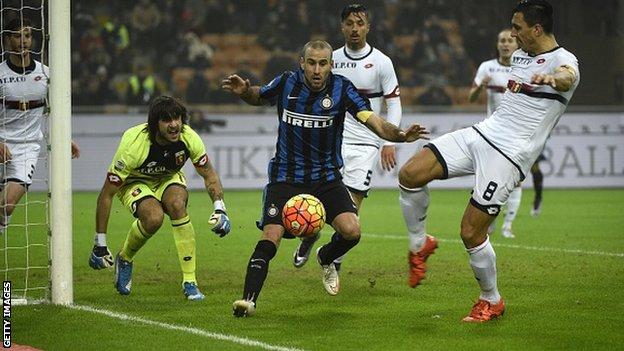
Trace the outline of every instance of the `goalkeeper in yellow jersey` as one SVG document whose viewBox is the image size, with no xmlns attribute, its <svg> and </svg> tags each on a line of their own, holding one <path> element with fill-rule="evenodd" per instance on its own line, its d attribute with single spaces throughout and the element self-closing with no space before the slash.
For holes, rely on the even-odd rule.
<svg viewBox="0 0 624 351">
<path fill-rule="evenodd" d="M 121 249 L 115 259 L 115 287 L 122 296 L 130 294 L 134 256 L 147 241 L 163 224 L 164 214 L 170 216 L 173 234 L 183 275 L 183 291 L 188 300 L 202 300 L 205 296 L 198 290 L 195 272 L 195 233 L 186 208 L 188 197 L 185 177 L 181 169 L 188 158 L 192 161 L 198 174 L 204 179 L 204 184 L 214 204 L 214 212 L 209 220 L 213 232 L 222 237 L 230 232 L 230 223 L 223 200 L 223 189 L 218 175 L 208 159 L 202 139 L 186 124 L 188 116 L 185 106 L 172 97 L 162 96 L 155 99 L 150 105 L 147 123 L 135 126 L 125 131 L 108 171 L 106 179 L 97 200 L 95 244 L 89 260 L 89 265 L 96 270 L 113 266 L 113 258 L 106 245 L 106 231 L 113 198 L 116 193 L 122 203 L 137 219 L 132 224 Z"/>
</svg>

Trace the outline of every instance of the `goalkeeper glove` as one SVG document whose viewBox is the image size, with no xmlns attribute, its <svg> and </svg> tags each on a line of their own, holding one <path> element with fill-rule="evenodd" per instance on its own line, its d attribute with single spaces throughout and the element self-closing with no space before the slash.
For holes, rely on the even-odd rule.
<svg viewBox="0 0 624 351">
<path fill-rule="evenodd" d="M 92 268 L 97 270 L 112 267 L 114 262 L 113 257 L 107 246 L 102 246 L 94 245 L 91 255 L 89 259 L 89 266 Z"/>
<path fill-rule="evenodd" d="M 211 230 L 216 234 L 223 237 L 229 233 L 231 226 L 230 221 L 225 211 L 220 209 L 216 209 L 210 217 L 209 222 L 212 226 Z"/>
</svg>

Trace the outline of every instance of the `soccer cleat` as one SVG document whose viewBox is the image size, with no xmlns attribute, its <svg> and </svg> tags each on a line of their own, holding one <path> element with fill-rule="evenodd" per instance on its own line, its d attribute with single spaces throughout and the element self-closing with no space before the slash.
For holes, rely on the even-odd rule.
<svg viewBox="0 0 624 351">
<path fill-rule="evenodd" d="M 338 294 L 340 287 L 339 273 L 334 262 L 327 265 L 323 265 L 318 254 L 321 248 L 320 246 L 317 250 L 317 259 L 323 270 L 323 284 L 325 289 L 328 294 L 334 296 Z"/>
<path fill-rule="evenodd" d="M 505 311 L 505 304 L 503 299 L 501 298 L 499 302 L 495 304 L 493 304 L 485 300 L 480 299 L 474 304 L 470 313 L 468 316 L 462 319 L 463 322 L 472 322 L 477 323 L 486 322 L 499 317 L 503 315 Z"/>
<path fill-rule="evenodd" d="M 184 282 L 183 285 L 183 290 L 184 294 L 188 300 L 195 301 L 203 300 L 205 296 L 201 293 L 197 286 L 195 282 Z"/>
<path fill-rule="evenodd" d="M 501 234 L 504 238 L 515 238 L 515 236 L 511 230 L 511 226 L 507 226 L 503 225 L 502 229 Z"/>
<path fill-rule="evenodd" d="M 297 268 L 303 267 L 308 260 L 313 246 L 316 241 L 320 238 L 320 234 L 317 234 L 311 237 L 302 238 L 299 245 L 295 251 L 293 255 L 293 265 Z"/>
<path fill-rule="evenodd" d="M 438 246 L 438 242 L 436 238 L 430 235 L 425 235 L 425 242 L 421 248 L 416 254 L 411 251 L 408 252 L 408 261 L 410 269 L 409 274 L 408 283 L 410 287 L 415 288 L 425 278 L 426 268 L 426 261 L 430 255 L 434 253 L 435 250 Z"/>
<path fill-rule="evenodd" d="M 245 317 L 252 316 L 255 312 L 255 302 L 247 300 L 236 300 L 233 304 L 233 315 L 236 317 Z"/>
<path fill-rule="evenodd" d="M 132 275 L 133 263 L 125 260 L 121 257 L 120 253 L 118 253 L 115 260 L 115 286 L 118 292 L 122 295 L 129 295 L 131 291 L 132 279 Z"/>
</svg>

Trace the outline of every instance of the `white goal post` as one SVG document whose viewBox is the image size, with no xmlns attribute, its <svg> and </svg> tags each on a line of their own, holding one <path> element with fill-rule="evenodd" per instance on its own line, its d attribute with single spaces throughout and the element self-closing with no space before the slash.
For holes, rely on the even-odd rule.
<svg viewBox="0 0 624 351">
<path fill-rule="evenodd" d="M 73 273 L 72 266 L 73 244 L 72 226 L 71 155 L 71 64 L 70 25 L 70 0 L 49 0 L 49 31 L 50 35 L 49 48 L 50 85 L 49 89 L 50 123 L 50 210 L 49 214 L 51 234 L 50 243 L 50 271 L 52 303 L 67 305 L 73 303 Z"/>
</svg>

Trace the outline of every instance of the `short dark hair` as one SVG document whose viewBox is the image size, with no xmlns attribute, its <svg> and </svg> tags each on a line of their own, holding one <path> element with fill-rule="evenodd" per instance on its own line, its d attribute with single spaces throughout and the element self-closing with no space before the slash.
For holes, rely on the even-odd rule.
<svg viewBox="0 0 624 351">
<path fill-rule="evenodd" d="M 358 3 L 354 4 L 350 4 L 344 7 L 341 13 L 341 21 L 345 21 L 348 16 L 353 13 L 364 13 L 366 18 L 370 23 L 371 19 L 371 15 L 367 8 L 363 5 Z"/>
<path fill-rule="evenodd" d="M 178 117 L 181 117 L 183 125 L 182 128 L 187 124 L 188 116 L 187 108 L 183 104 L 182 102 L 177 99 L 170 96 L 163 95 L 156 98 L 151 102 L 149 107 L 147 127 L 150 139 L 153 144 L 156 140 L 156 136 L 158 133 L 158 121 L 169 121 Z"/>
<path fill-rule="evenodd" d="M 20 29 L 27 27 L 33 27 L 33 21 L 26 17 L 15 17 L 8 21 L 8 22 L 3 29 L 3 36 L 6 37 L 12 34 L 15 34 L 20 31 Z"/>
<path fill-rule="evenodd" d="M 521 0 L 514 9 L 512 15 L 519 12 L 523 14 L 525 22 L 531 26 L 539 23 L 546 33 L 553 33 L 554 21 L 554 13 L 552 5 L 545 0 Z"/>
</svg>

